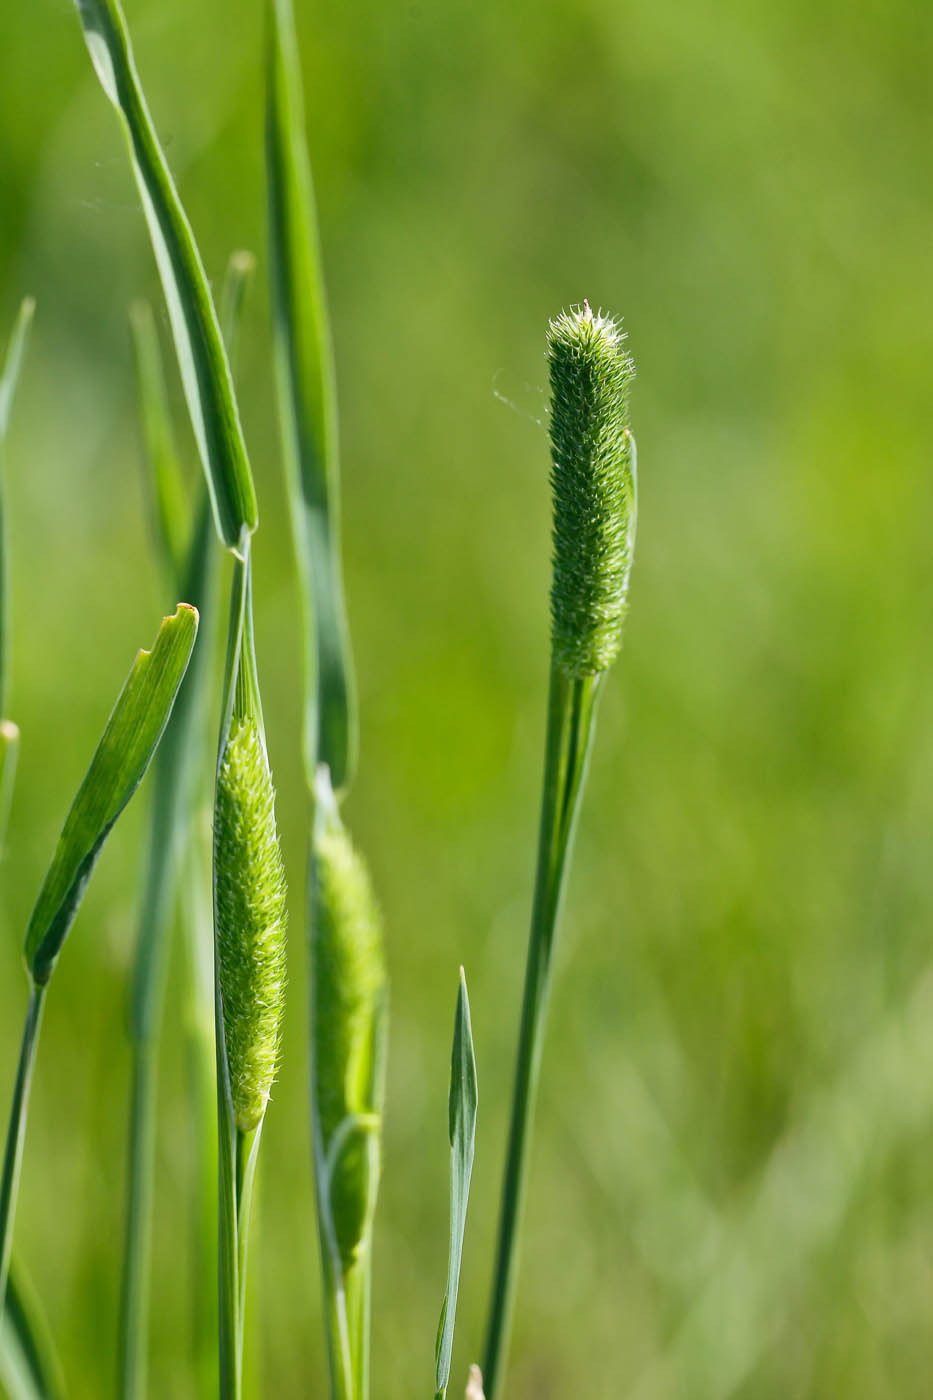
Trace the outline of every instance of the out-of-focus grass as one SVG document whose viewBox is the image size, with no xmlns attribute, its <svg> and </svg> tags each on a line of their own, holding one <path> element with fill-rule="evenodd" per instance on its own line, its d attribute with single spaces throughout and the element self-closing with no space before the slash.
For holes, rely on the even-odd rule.
<svg viewBox="0 0 933 1400">
<path fill-rule="evenodd" d="M 532 1181 L 511 1393 L 518 1397 L 899 1397 L 924 1395 L 931 1362 L 933 1090 L 925 979 L 933 959 L 933 685 L 929 367 L 933 350 L 929 76 L 933 13 L 919 4 L 675 3 L 547 0 L 532 12 L 479 0 L 392 7 L 362 0 L 340 7 L 305 5 L 298 16 L 341 387 L 347 593 L 359 663 L 363 761 L 350 815 L 385 905 L 394 1000 L 385 1173 L 377 1231 L 374 1362 L 379 1396 L 427 1394 L 446 1247 L 447 999 L 434 994 L 468 966 L 482 1101 L 454 1372 L 480 1350 L 530 889 L 547 663 L 548 459 L 542 417 L 546 316 L 583 295 L 625 315 L 639 369 L 633 404 L 641 471 L 640 533 L 625 651 L 606 693 L 567 910 Z M 7 455 L 14 605 L 13 701 L 23 744 L 0 898 L 0 1101 L 8 1103 L 24 997 L 19 942 L 60 818 L 124 666 L 125 648 L 165 599 L 147 549 L 125 304 L 158 289 L 117 130 L 93 83 L 76 20 L 66 0 L 35 0 L 0 17 L 0 325 L 28 290 L 40 310 Z M 121 1218 L 112 1195 L 122 1157 L 129 1063 L 121 1032 L 141 856 L 141 805 L 113 835 L 61 965 L 37 1080 L 17 1238 L 49 1310 L 77 1400 L 104 1393 L 113 1375 Z M 264 249 L 258 4 L 135 0 L 128 12 L 155 116 L 214 280 L 234 245 Z M 251 1341 L 262 1393 L 302 1396 L 324 1384 L 306 1108 L 304 948 L 294 937 L 283 1071 L 267 1120 Z M 264 517 L 256 545 L 258 642 L 295 928 L 301 929 L 304 801 L 299 754 L 298 627 L 274 422 L 267 319 L 258 296 L 248 310 L 242 349 L 243 409 Z M 169 1032 L 157 1190 L 153 1394 L 184 1397 L 189 1330 L 167 1264 L 186 1224 L 184 1060 Z M 92 665 L 79 664 L 78 607 L 102 617 Z"/>
</svg>

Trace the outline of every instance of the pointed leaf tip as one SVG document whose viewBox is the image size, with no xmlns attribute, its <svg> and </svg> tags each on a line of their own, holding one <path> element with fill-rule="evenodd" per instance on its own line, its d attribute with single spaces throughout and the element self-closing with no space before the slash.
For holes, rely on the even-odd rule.
<svg viewBox="0 0 933 1400">
<path fill-rule="evenodd" d="M 37 983 L 48 982 L 107 834 L 141 781 L 163 734 L 194 645 L 198 624 L 197 610 L 189 604 L 179 604 L 174 614 L 164 619 L 151 650 L 137 654 L 68 816 L 27 928 L 24 953 L 32 978 Z"/>
</svg>

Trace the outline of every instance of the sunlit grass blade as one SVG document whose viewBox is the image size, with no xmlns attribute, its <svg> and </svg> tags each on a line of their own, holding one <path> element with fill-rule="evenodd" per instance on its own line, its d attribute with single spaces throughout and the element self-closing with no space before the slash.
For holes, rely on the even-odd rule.
<svg viewBox="0 0 933 1400">
<path fill-rule="evenodd" d="M 478 1093 L 469 1004 L 465 975 L 461 967 L 454 1028 L 449 1096 L 450 1188 L 450 1239 L 447 1287 L 439 1323 L 435 1356 L 436 1372 L 436 1400 L 444 1400 L 449 1383 L 464 1235 L 474 1155 Z"/>
<path fill-rule="evenodd" d="M 35 303 L 32 298 L 25 298 L 22 303 L 10 337 L 0 380 L 0 720 L 6 715 L 9 690 L 9 568 L 8 545 L 6 536 L 4 462 L 5 443 L 11 414 L 12 403 L 24 356 L 26 343 L 34 312 Z M 0 842 L 4 827 L 0 826 Z"/>
<path fill-rule="evenodd" d="M 194 645 L 198 622 L 196 610 L 181 603 L 173 616 L 164 619 L 151 651 L 138 653 L 66 821 L 27 930 L 24 952 L 31 984 L 0 1181 L 0 1310 L 3 1306 L 12 1240 L 12 1228 L 24 1144 L 30 1087 L 47 984 L 107 834 L 144 775 L 170 715 Z"/>
<path fill-rule="evenodd" d="M 0 720 L 0 856 L 2 853 L 12 799 L 19 745 L 19 729 L 11 720 Z"/>
<path fill-rule="evenodd" d="M 305 620 L 305 663 L 309 674 L 305 689 L 304 749 L 308 786 L 312 788 L 318 762 L 328 765 L 336 792 L 350 784 L 356 759 L 355 688 L 341 574 L 339 534 L 339 471 L 336 379 L 310 166 L 306 145 L 304 109 L 291 0 L 268 0 L 267 75 L 267 164 L 274 331 L 280 423 Z"/>
<path fill-rule="evenodd" d="M 166 300 L 188 408 L 210 489 L 218 532 L 225 546 L 238 551 L 242 535 L 255 529 L 258 521 L 255 493 L 228 362 L 214 305 L 194 236 L 160 146 L 136 71 L 128 30 L 118 0 L 75 0 L 94 68 L 106 95 L 120 115 Z"/>
<path fill-rule="evenodd" d="M 190 528 L 190 513 L 172 425 L 158 334 L 152 310 L 148 302 L 138 300 L 129 310 L 136 371 L 139 412 L 147 465 L 146 478 L 152 530 L 166 569 L 174 579 L 184 566 L 185 549 Z"/>
<path fill-rule="evenodd" d="M 194 646 L 199 618 L 195 608 L 181 603 L 173 615 L 164 619 L 151 651 L 140 651 L 127 678 L 66 821 L 28 926 L 25 941 L 25 956 L 33 981 L 43 986 L 49 979 L 101 847 L 117 817 L 141 781 L 166 726 Z"/>
<path fill-rule="evenodd" d="M 65 1386 L 61 1368 L 47 1322 L 38 1299 L 25 1273 L 14 1259 L 10 1272 L 4 1309 L 0 1318 L 0 1380 L 11 1400 L 64 1400 Z"/>
<path fill-rule="evenodd" d="M 127 1399 L 145 1394 L 150 1229 L 159 1035 L 164 1001 L 168 953 L 168 930 L 175 903 L 178 872 L 194 803 L 205 734 L 205 702 L 212 658 L 210 632 L 202 627 L 155 761 L 147 866 L 140 910 L 129 1022 L 133 1053 L 133 1077 L 129 1142 L 129 1187 L 121 1298 L 120 1357 L 120 1394 Z M 206 492 L 202 499 L 179 590 L 194 603 L 202 617 L 211 615 L 215 604 L 216 552 Z"/>
</svg>

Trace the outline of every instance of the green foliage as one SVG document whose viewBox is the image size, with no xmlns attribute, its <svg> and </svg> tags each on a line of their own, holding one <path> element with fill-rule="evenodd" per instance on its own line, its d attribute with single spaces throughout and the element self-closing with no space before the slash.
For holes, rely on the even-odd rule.
<svg viewBox="0 0 933 1400">
<path fill-rule="evenodd" d="M 554 659 L 570 676 L 593 676 L 608 668 L 619 651 L 635 537 L 637 507 L 634 448 L 629 426 L 628 390 L 635 371 L 618 323 L 595 313 L 585 304 L 551 320 L 547 338 L 551 394 L 550 425 L 552 460 L 554 568 L 551 599 Z"/>
<path fill-rule="evenodd" d="M 198 622 L 196 609 L 180 603 L 174 615 L 164 619 L 151 651 L 140 650 L 114 708 L 62 830 L 58 844 L 31 916 L 25 938 L 25 956 L 33 980 L 40 985 L 48 981 L 104 842 L 115 821 L 141 781 L 163 733 L 194 646 Z"/>
<path fill-rule="evenodd" d="M 287 918 L 285 875 L 276 827 L 272 779 L 261 734 L 253 719 L 235 721 L 227 738 L 219 764 L 214 825 L 217 941 L 225 1045 L 231 1093 L 237 1127 L 242 1132 L 252 1131 L 262 1120 L 276 1071 L 285 998 L 286 969 L 285 936 Z"/>
<path fill-rule="evenodd" d="M 304 750 L 308 787 L 313 788 L 317 762 L 328 765 L 335 790 L 348 786 L 356 762 L 357 726 L 352 658 L 345 613 L 339 539 L 339 463 L 336 379 L 311 172 L 305 140 L 304 106 L 291 0 L 268 0 L 266 141 L 274 330 L 280 424 L 304 616 L 305 683 Z"/>
<path fill-rule="evenodd" d="M 4 1306 L 0 1313 L 0 1382 L 5 1388 L 10 1400 L 63 1400 L 66 1392 L 60 1364 L 46 1318 L 30 1281 L 15 1259 L 10 1274 Z"/>
<path fill-rule="evenodd" d="M 118 0 L 75 0 L 90 55 L 102 88 L 120 116 L 166 300 L 188 408 L 210 490 L 219 535 L 228 548 L 242 549 L 242 536 L 254 530 L 258 522 L 255 494 L 226 352 L 199 251 L 159 143 L 137 75 L 128 30 Z"/>
<path fill-rule="evenodd" d="M 137 381 L 137 390 L 147 470 L 145 474 L 152 532 L 167 572 L 174 580 L 183 570 L 191 514 L 181 470 L 168 404 L 164 372 L 157 330 L 151 307 L 147 301 L 136 301 L 129 311 Z"/>
<path fill-rule="evenodd" d="M 449 1382 L 466 1217 L 473 1163 L 478 1099 L 476 1069 L 469 1005 L 465 975 L 461 967 L 453 1037 L 448 1112 L 450 1152 L 450 1236 L 447 1286 L 439 1322 L 435 1358 L 436 1376 L 435 1380 L 436 1400 L 444 1400 Z"/>
</svg>

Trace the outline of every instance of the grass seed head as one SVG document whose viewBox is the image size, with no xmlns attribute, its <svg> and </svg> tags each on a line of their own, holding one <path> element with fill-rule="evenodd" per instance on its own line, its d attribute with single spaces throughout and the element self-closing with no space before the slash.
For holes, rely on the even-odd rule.
<svg viewBox="0 0 933 1400">
<path fill-rule="evenodd" d="M 325 1159 L 330 1161 L 327 1189 L 334 1238 L 344 1271 L 352 1265 L 367 1239 L 378 1184 L 386 1025 L 387 983 L 381 922 L 367 868 L 342 824 L 328 787 L 322 791 L 319 783 L 312 870 L 313 1080 L 317 1129 Z"/>
<path fill-rule="evenodd" d="M 214 836 L 215 852 L 218 958 L 225 1044 L 233 1106 L 238 1128 L 245 1132 L 255 1128 L 263 1117 L 277 1068 L 286 983 L 286 883 L 274 812 L 274 790 L 262 737 L 254 720 L 236 721 L 226 743 L 218 774 Z"/>
<path fill-rule="evenodd" d="M 577 677 L 593 676 L 607 669 L 619 651 L 634 544 L 637 500 L 628 398 L 635 367 L 624 347 L 625 336 L 616 320 L 596 313 L 586 304 L 562 313 L 549 323 L 547 337 L 551 397 L 550 418 L 553 501 L 553 579 L 551 597 L 553 651 L 557 663 L 567 674 Z"/>
</svg>

